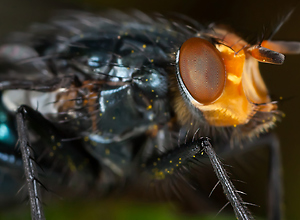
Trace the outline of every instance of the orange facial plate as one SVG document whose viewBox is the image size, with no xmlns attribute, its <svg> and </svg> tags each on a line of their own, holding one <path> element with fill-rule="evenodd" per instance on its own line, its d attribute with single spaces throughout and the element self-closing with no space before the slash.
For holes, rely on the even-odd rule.
<svg viewBox="0 0 300 220">
<path fill-rule="evenodd" d="M 268 104 L 261 107 L 257 107 L 252 103 L 265 103 L 270 102 L 266 87 L 260 75 L 258 67 L 258 62 L 253 58 L 245 53 L 243 49 L 237 53 L 227 46 L 221 44 L 216 47 L 220 51 L 226 70 L 226 80 L 224 89 L 222 94 L 215 102 L 205 105 L 204 105 L 192 100 L 192 104 L 201 111 L 210 125 L 217 126 L 234 126 L 247 123 L 249 121 L 256 111 L 261 110 L 269 111 L 274 108 L 273 104 Z"/>
</svg>

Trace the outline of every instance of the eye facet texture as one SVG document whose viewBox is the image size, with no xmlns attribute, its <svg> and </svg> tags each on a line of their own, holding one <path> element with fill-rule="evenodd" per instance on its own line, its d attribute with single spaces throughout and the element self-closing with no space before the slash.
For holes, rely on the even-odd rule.
<svg viewBox="0 0 300 220">
<path fill-rule="evenodd" d="M 179 56 L 179 72 L 182 79 L 186 87 L 192 96 L 195 100 L 202 104 L 208 104 L 214 102 L 222 94 L 225 82 L 225 68 L 219 51 L 207 40 L 194 37 L 196 38 L 191 38 L 184 42 L 180 49 Z"/>
</svg>

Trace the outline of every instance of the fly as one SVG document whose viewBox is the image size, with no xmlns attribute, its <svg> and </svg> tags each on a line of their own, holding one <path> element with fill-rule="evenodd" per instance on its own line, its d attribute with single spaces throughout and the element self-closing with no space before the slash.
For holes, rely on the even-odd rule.
<svg viewBox="0 0 300 220">
<path fill-rule="evenodd" d="M 281 219 L 281 199 L 278 146 L 272 135 L 266 134 L 283 115 L 277 108 L 277 102 L 272 101 L 258 68 L 259 62 L 281 65 L 285 58 L 283 54 L 299 53 L 299 43 L 267 40 L 251 45 L 235 34 L 215 25 L 205 29 L 197 22 L 183 16 L 173 20 L 163 17 L 151 16 L 138 12 L 129 15 L 119 12 L 111 12 L 104 16 L 78 12 L 69 14 L 53 19 L 50 25 L 37 25 L 27 34 L 22 35 L 0 47 L 0 77 L 2 125 L 4 129 L 1 137 L 0 160 L 3 165 L 0 171 L 8 177 L 1 184 L 20 187 L 20 175 L 24 168 L 33 219 L 44 219 L 40 186 L 57 185 L 57 191 L 74 187 L 79 191 L 97 189 L 99 194 L 107 193 L 127 183 L 137 182 L 148 192 L 160 195 L 164 192 L 184 200 L 186 189 L 197 191 L 197 168 L 209 161 L 228 201 L 238 219 L 253 219 L 252 214 L 233 183 L 218 155 L 229 153 L 235 148 L 244 147 L 251 150 L 256 142 L 264 142 L 270 147 L 273 158 L 270 169 L 270 193 L 276 200 L 270 200 L 270 219 Z M 19 144 L 21 155 L 14 150 L 15 143 Z"/>
</svg>

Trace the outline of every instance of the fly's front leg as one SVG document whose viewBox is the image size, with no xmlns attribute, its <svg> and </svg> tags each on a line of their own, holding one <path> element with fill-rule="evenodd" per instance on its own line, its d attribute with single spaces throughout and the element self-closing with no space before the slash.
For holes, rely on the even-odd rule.
<svg viewBox="0 0 300 220">
<path fill-rule="evenodd" d="M 242 219 L 244 220 L 253 219 L 250 212 L 246 206 L 245 205 L 241 197 L 233 184 L 230 179 L 225 169 L 211 145 L 208 139 L 203 139 L 200 143 L 204 151 L 208 156 L 211 163 L 220 183 L 222 186 L 224 193 L 231 204 L 234 210 L 237 219 Z"/>
<path fill-rule="evenodd" d="M 37 167 L 34 153 L 29 139 L 28 130 L 26 123 L 28 114 L 26 106 L 22 106 L 17 109 L 16 114 L 16 118 L 18 138 L 18 142 L 22 157 L 23 165 L 28 193 L 31 209 L 31 213 L 32 219 L 40 220 L 41 219 L 45 219 L 44 214 L 42 203 L 41 194 L 41 188 L 40 190 L 41 183 L 39 180 Z M 1 75 L 0 89 L 1 91 L 8 90 L 19 89 L 43 91 L 53 91 L 59 88 L 64 87 L 69 87 L 74 80 L 74 76 L 65 76 L 61 77 L 49 78 L 46 80 L 39 79 L 35 80 L 27 80 L 26 78 L 23 80 L 10 79 L 8 75 Z"/>
<path fill-rule="evenodd" d="M 144 171 L 152 176 L 152 178 L 159 180 L 165 179 L 168 175 L 172 176 L 171 175 L 179 177 L 184 178 L 185 174 L 189 172 L 188 166 L 189 162 L 194 161 L 196 163 L 202 160 L 201 158 L 204 153 L 206 154 L 222 187 L 227 199 L 232 206 L 234 210 L 237 219 L 241 220 L 248 220 L 253 218 L 250 212 L 246 206 L 244 202 L 229 177 L 222 163 L 218 157 L 210 143 L 209 138 L 200 138 L 200 139 L 183 144 L 165 153 L 159 157 L 149 161 L 145 164 L 142 164 L 142 167 L 144 167 Z"/>
<path fill-rule="evenodd" d="M 47 181 L 47 186 L 51 185 L 50 190 L 63 193 L 65 189 L 74 190 L 73 196 L 75 196 L 81 193 L 87 193 L 93 189 L 100 172 L 99 164 L 84 148 L 82 144 L 83 142 L 80 135 L 76 136 L 72 133 L 70 134 L 68 130 L 55 125 L 44 117 L 41 113 L 25 105 L 18 108 L 16 120 L 18 127 L 19 142 L 22 156 L 31 207 L 32 219 L 44 219 L 44 217 L 41 200 L 41 191 L 40 186 L 42 185 L 41 181 Z M 42 169 L 44 174 L 40 182 L 38 178 L 38 171 L 35 160 Z M 28 141 L 31 140 L 31 145 Z"/>
<path fill-rule="evenodd" d="M 269 166 L 268 181 L 268 196 L 267 200 L 268 206 L 268 219 L 273 220 L 278 220 L 283 218 L 282 201 L 283 201 L 282 182 L 282 175 L 281 171 L 282 165 L 281 166 L 280 148 L 280 144 L 278 139 L 276 135 L 272 133 L 268 133 L 261 135 L 257 138 L 253 138 L 251 141 L 247 140 L 243 141 L 241 144 L 242 147 L 237 146 L 232 150 L 230 144 L 226 145 L 221 145 L 222 148 L 218 149 L 217 153 L 223 157 L 232 157 L 235 155 L 239 155 L 244 152 L 254 150 L 263 146 L 268 147 L 269 153 L 269 161 L 268 168 Z"/>
<path fill-rule="evenodd" d="M 278 139 L 276 135 L 272 133 L 269 133 L 261 136 L 256 140 L 244 145 L 245 148 L 254 148 L 255 146 L 259 146 L 266 145 L 269 149 L 269 162 L 268 195 L 268 219 L 273 220 L 279 220 L 283 218 L 282 203 L 283 199 L 282 184 L 282 177 L 281 170 L 282 168 L 280 152 L 280 144 Z"/>
<path fill-rule="evenodd" d="M 44 214 L 43 207 L 41 201 L 41 194 L 40 183 L 38 179 L 38 173 L 35 161 L 34 160 L 34 155 L 33 151 L 30 146 L 30 143 L 28 137 L 27 128 L 25 120 L 26 114 L 26 110 L 24 106 L 22 106 L 18 109 L 16 118 L 17 122 L 17 127 L 19 139 L 18 141 L 20 149 L 22 156 L 24 171 L 26 179 L 31 209 L 31 213 L 32 219 L 37 220 L 45 219 Z"/>
</svg>

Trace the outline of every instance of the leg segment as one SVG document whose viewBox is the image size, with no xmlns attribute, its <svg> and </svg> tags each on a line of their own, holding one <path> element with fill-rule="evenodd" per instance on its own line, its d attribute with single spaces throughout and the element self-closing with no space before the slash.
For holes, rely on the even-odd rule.
<svg viewBox="0 0 300 220">
<path fill-rule="evenodd" d="M 185 180 L 185 174 L 188 174 L 190 171 L 188 167 L 189 162 L 194 161 L 198 166 L 200 161 L 199 157 L 205 152 L 221 185 L 222 185 L 224 194 L 226 195 L 227 199 L 231 204 L 234 210 L 237 219 L 248 220 L 253 218 L 251 215 L 250 211 L 249 211 L 235 187 L 231 181 L 223 165 L 217 156 L 208 138 L 203 138 L 187 143 L 182 144 L 178 147 L 171 150 L 165 153 L 158 158 L 151 160 L 146 164 L 142 164 L 142 167 L 145 167 L 144 171 L 152 176 L 155 180 L 164 180 L 169 174 L 172 179 L 171 175 L 181 177 L 181 180 Z M 186 181 L 190 186 L 190 184 Z"/>
<path fill-rule="evenodd" d="M 71 189 L 71 185 L 75 187 L 74 196 L 83 192 L 87 192 L 93 188 L 100 172 L 99 164 L 83 147 L 80 135 L 74 141 L 67 131 L 63 131 L 46 119 L 37 111 L 27 106 L 23 105 L 18 109 L 16 118 L 19 140 L 19 144 L 22 156 L 27 186 L 31 208 L 32 219 L 37 220 L 45 219 L 41 201 L 41 191 L 40 187 L 42 184 L 38 178 L 38 168 L 35 161 L 38 161 L 39 166 L 43 169 L 44 177 L 40 177 L 47 185 L 51 185 L 51 190 L 63 192 L 65 188 Z M 30 142 L 29 137 L 35 136 Z"/>
<path fill-rule="evenodd" d="M 273 220 L 278 220 L 283 219 L 282 203 L 283 199 L 282 184 L 282 175 L 281 170 L 282 168 L 280 152 L 280 146 L 279 141 L 276 135 L 271 133 L 270 133 L 261 138 L 261 142 L 268 146 L 269 148 L 269 169 L 268 192 L 268 219 Z"/>
<path fill-rule="evenodd" d="M 23 162 L 24 169 L 26 180 L 26 185 L 27 183 L 29 197 L 31 209 L 31 215 L 33 220 L 40 220 L 45 219 L 44 214 L 43 207 L 41 203 L 41 199 L 40 184 L 38 180 L 38 173 L 34 158 L 33 150 L 31 149 L 28 137 L 26 124 L 25 123 L 25 116 L 26 110 L 22 106 L 18 109 L 16 119 L 17 117 L 17 127 L 19 139 L 19 146 L 21 151 Z"/>
<path fill-rule="evenodd" d="M 269 148 L 269 168 L 268 191 L 268 200 L 267 198 L 268 206 L 268 219 L 273 220 L 278 220 L 283 218 L 282 201 L 283 201 L 282 182 L 282 174 L 281 170 L 282 166 L 281 163 L 280 150 L 280 146 L 279 141 L 276 135 L 272 133 L 269 133 L 262 135 L 258 138 L 253 139 L 250 141 L 246 141 L 242 143 L 242 148 L 236 147 L 233 149 L 231 149 L 230 145 L 223 146 L 219 149 L 218 154 L 224 156 L 231 157 L 235 154 L 239 154 L 243 151 L 253 150 L 256 148 L 264 146 Z"/>
<path fill-rule="evenodd" d="M 236 216 L 238 220 L 242 219 L 244 220 L 253 219 L 250 212 L 247 208 L 243 203 L 244 203 L 230 179 L 226 171 L 221 162 L 218 158 L 208 139 L 209 138 L 203 138 L 200 144 L 203 149 L 203 151 L 207 154 L 220 183 L 222 186 L 224 193 L 231 204 L 234 210 Z"/>
</svg>

